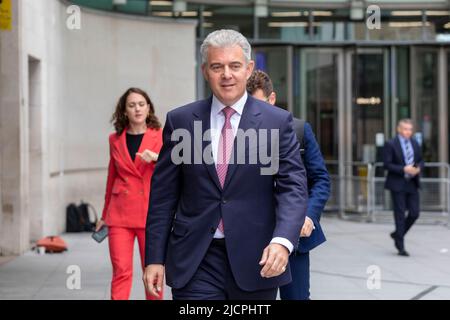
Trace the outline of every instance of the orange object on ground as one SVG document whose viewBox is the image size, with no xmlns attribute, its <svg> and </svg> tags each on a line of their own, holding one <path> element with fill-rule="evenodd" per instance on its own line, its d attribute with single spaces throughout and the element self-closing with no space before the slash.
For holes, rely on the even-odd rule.
<svg viewBox="0 0 450 320">
<path fill-rule="evenodd" d="M 62 252 L 67 250 L 67 245 L 63 239 L 61 237 L 57 236 L 49 236 L 39 240 L 36 245 L 38 247 L 45 247 L 46 251 L 46 252 L 57 253 Z"/>
</svg>

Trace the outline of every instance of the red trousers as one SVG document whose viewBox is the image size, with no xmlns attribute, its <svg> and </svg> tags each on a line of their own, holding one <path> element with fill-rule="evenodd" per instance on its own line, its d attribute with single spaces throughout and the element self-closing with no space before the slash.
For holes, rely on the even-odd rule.
<svg viewBox="0 0 450 320">
<path fill-rule="evenodd" d="M 111 286 L 111 300 L 128 300 L 131 292 L 133 273 L 133 256 L 135 239 L 137 238 L 139 247 L 142 269 L 144 269 L 145 257 L 145 228 L 127 228 L 110 226 L 108 234 L 110 255 L 113 269 L 113 274 Z M 149 300 L 159 300 L 151 296 L 146 292 L 146 299 Z M 163 292 L 161 292 L 159 299 L 163 299 Z"/>
</svg>

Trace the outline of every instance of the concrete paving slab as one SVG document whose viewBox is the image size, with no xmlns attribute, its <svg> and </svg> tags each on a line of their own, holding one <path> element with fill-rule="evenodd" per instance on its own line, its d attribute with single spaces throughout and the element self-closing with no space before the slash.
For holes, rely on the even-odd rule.
<svg viewBox="0 0 450 320">
<path fill-rule="evenodd" d="M 321 220 L 328 241 L 311 252 L 311 299 L 341 299 L 378 300 L 409 299 L 450 299 L 450 229 L 442 225 L 415 225 L 406 237 L 406 247 L 412 256 L 408 257 L 399 257 L 388 234 L 394 229 L 390 223 L 367 223 L 347 221 L 331 216 L 326 216 Z M 107 241 L 99 244 L 92 240 L 89 233 L 62 235 L 68 244 L 69 251 L 61 254 L 49 254 L 41 255 L 31 251 L 0 264 L 0 299 L 66 299 L 70 300 L 79 299 L 97 300 L 110 299 L 110 284 L 112 272 Z M 145 298 L 137 242 L 134 253 L 134 276 L 130 299 L 141 300 Z M 66 284 L 71 275 L 70 270 L 75 267 L 81 271 L 81 288 L 71 290 Z M 164 299 L 171 299 L 171 289 L 165 286 Z M 380 287 L 373 287 L 375 283 L 379 283 Z M 374 267 L 378 274 L 373 273 Z"/>
</svg>

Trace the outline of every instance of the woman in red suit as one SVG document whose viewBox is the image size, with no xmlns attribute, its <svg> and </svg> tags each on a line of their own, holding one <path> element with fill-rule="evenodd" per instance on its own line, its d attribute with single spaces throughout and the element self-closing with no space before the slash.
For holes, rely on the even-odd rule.
<svg viewBox="0 0 450 320">
<path fill-rule="evenodd" d="M 137 237 L 139 246 L 142 266 L 144 268 L 145 228 L 148 208 L 151 178 L 162 143 L 161 125 L 155 114 L 154 107 L 149 97 L 143 90 L 136 88 L 130 88 L 120 97 L 111 121 L 115 128 L 115 132 L 109 136 L 110 156 L 104 208 L 102 218 L 95 229 L 99 230 L 105 223 L 109 229 L 108 234 L 110 255 L 113 268 L 113 275 L 111 287 L 111 299 L 116 300 L 128 300 L 132 285 L 134 241 Z M 150 295 L 146 294 L 147 299 L 153 299 Z"/>
</svg>

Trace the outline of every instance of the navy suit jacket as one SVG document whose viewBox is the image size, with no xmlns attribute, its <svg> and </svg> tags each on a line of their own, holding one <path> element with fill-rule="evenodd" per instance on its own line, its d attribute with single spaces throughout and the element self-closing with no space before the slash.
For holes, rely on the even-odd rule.
<svg viewBox="0 0 450 320">
<path fill-rule="evenodd" d="M 307 174 L 307 180 L 309 197 L 306 215 L 313 221 L 315 228 L 309 237 L 300 237 L 298 244 L 297 251 L 303 253 L 307 252 L 326 241 L 325 236 L 320 224 L 320 218 L 330 194 L 330 178 L 321 152 L 309 122 L 305 122 L 303 129 L 304 130 L 303 137 L 304 153 L 303 158 L 304 164 Z M 300 121 L 299 119 L 294 118 L 294 131 L 301 130 Z"/>
<path fill-rule="evenodd" d="M 383 151 L 384 167 L 388 172 L 385 184 L 385 188 L 395 192 L 400 192 L 405 190 L 405 186 L 407 182 L 403 169 L 405 165 L 404 157 L 399 138 L 397 136 L 393 139 L 386 142 Z M 414 163 L 419 166 L 423 171 L 424 163 L 422 156 L 421 149 L 416 140 L 412 138 L 411 142 L 414 152 Z M 411 179 L 417 187 L 415 188 L 420 188 L 420 175 L 417 175 Z"/>
<path fill-rule="evenodd" d="M 307 205 L 307 187 L 305 170 L 298 153 L 299 145 L 292 127 L 292 115 L 286 111 L 255 99 L 249 95 L 243 110 L 239 125 L 239 129 L 279 129 L 279 171 L 270 175 L 261 175 L 260 168 L 270 166 L 262 164 L 258 159 L 257 164 L 237 164 L 229 164 L 227 175 L 223 189 L 220 185 L 214 163 L 190 164 L 186 162 L 175 164 L 171 159 L 171 153 L 180 147 L 180 141 L 171 141 L 171 136 L 175 129 L 183 129 L 193 135 L 195 121 L 201 121 L 203 133 L 210 128 L 210 114 L 212 98 L 196 102 L 168 112 L 163 134 L 163 144 L 152 179 L 152 187 L 146 229 L 146 244 L 145 265 L 154 264 L 165 264 L 167 284 L 174 288 L 181 288 L 187 284 L 198 268 L 210 245 L 221 216 L 223 217 L 226 247 L 230 265 L 237 284 L 242 290 L 253 291 L 278 287 L 291 281 L 290 269 L 279 276 L 271 278 L 262 278 L 260 272 L 262 268 L 259 264 L 264 248 L 268 245 L 273 237 L 282 237 L 288 239 L 295 246 L 300 228 L 304 222 Z M 194 139 L 182 139 L 192 150 L 203 152 L 211 142 Z M 245 157 L 247 161 L 250 154 L 258 154 L 259 148 L 250 146 L 246 138 Z M 270 135 L 267 141 L 261 143 L 271 151 Z M 190 152 L 190 160 L 195 157 L 194 152 Z"/>
</svg>

